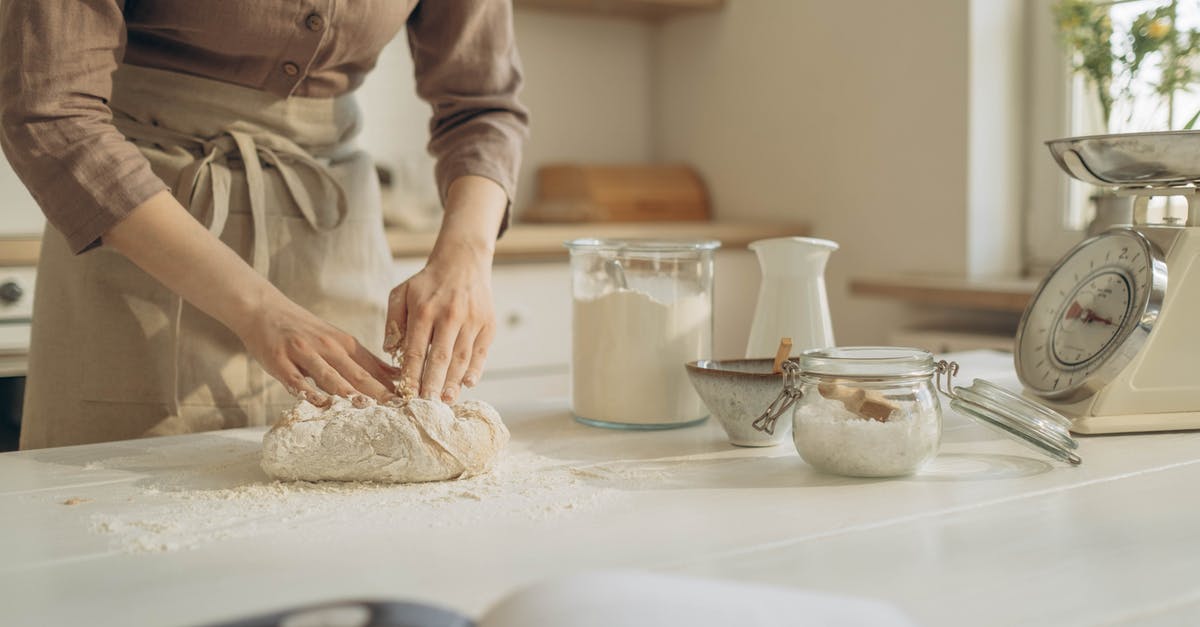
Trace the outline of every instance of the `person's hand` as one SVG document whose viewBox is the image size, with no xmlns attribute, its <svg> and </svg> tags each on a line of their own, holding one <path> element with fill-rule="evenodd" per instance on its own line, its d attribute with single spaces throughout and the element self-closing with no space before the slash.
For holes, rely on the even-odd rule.
<svg viewBox="0 0 1200 627">
<path fill-rule="evenodd" d="M 292 394 L 323 407 L 329 402 L 328 394 L 352 398 L 361 393 L 381 402 L 394 396 L 393 381 L 399 373 L 367 350 L 353 337 L 331 325 L 286 298 L 278 298 L 272 303 L 258 308 L 233 329 L 249 351 L 269 374 L 284 384 Z"/>
<path fill-rule="evenodd" d="M 439 398 L 446 403 L 454 402 L 463 386 L 472 387 L 479 381 L 494 332 L 494 313 L 491 289 L 490 250 L 486 254 L 463 246 L 457 251 L 433 256 L 425 268 L 391 291 L 387 318 L 389 332 L 383 349 L 401 358 L 401 394 L 416 394 L 425 399 Z"/>
<path fill-rule="evenodd" d="M 188 213 L 168 191 L 161 191 L 134 209 L 130 214 L 104 234 L 105 244 L 114 248 L 173 291 L 233 331 L 263 368 L 295 394 L 324 405 L 328 394 L 355 396 L 360 393 L 383 401 L 392 395 L 393 382 L 400 374 L 363 348 L 357 341 L 290 300 Z"/>
<path fill-rule="evenodd" d="M 494 181 L 476 175 L 466 175 L 454 179 L 447 191 L 442 225 L 426 266 L 419 272 L 392 290 L 389 300 L 384 350 L 401 359 L 401 395 L 454 402 L 463 386 L 471 387 L 479 382 L 495 329 L 491 287 L 491 268 L 497 234 L 506 210 L 507 198 L 504 190 Z"/>
</svg>

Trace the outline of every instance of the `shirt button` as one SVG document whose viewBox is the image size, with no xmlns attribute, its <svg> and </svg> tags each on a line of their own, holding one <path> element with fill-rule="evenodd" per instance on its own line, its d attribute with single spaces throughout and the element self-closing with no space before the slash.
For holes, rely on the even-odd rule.
<svg viewBox="0 0 1200 627">
<path fill-rule="evenodd" d="M 300 71 L 299 66 L 291 62 L 287 62 L 282 65 L 282 69 L 285 74 L 292 77 L 299 75 Z"/>
<path fill-rule="evenodd" d="M 313 13 L 308 16 L 305 21 L 306 26 L 310 31 L 317 32 L 321 31 L 325 25 L 325 20 L 319 13 Z"/>
</svg>

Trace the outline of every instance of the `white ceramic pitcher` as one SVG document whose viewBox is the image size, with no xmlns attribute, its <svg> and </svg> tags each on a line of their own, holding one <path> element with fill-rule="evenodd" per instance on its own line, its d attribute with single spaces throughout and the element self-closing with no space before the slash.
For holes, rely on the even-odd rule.
<svg viewBox="0 0 1200 627">
<path fill-rule="evenodd" d="M 793 355 L 810 348 L 835 346 L 824 278 L 824 271 L 830 254 L 838 248 L 838 244 L 830 240 L 802 237 L 785 237 L 754 241 L 748 247 L 757 254 L 762 273 L 756 308 L 746 352 L 746 358 L 774 357 L 782 337 L 790 337 L 793 342 Z"/>
</svg>

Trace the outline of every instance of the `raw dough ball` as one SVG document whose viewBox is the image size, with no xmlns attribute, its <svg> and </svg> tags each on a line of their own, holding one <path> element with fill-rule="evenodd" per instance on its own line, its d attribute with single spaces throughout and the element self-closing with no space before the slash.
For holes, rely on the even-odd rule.
<svg viewBox="0 0 1200 627">
<path fill-rule="evenodd" d="M 419 399 L 390 401 L 382 405 L 361 397 L 357 403 L 338 397 L 329 408 L 322 409 L 302 400 L 263 437 L 262 467 L 272 477 L 284 480 L 410 482 L 438 481 L 469 477 L 486 472 L 509 439 L 509 433 L 493 406 L 479 401 L 465 401 L 452 407 L 442 402 Z"/>
</svg>

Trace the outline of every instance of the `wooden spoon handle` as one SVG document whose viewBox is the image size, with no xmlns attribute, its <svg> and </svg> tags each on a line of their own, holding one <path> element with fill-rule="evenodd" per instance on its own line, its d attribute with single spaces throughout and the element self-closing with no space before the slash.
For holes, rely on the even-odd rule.
<svg viewBox="0 0 1200 627">
<path fill-rule="evenodd" d="M 782 338 L 775 357 L 772 372 L 774 374 L 778 374 L 782 372 L 782 364 L 788 357 L 791 351 L 793 344 L 792 339 L 789 337 Z"/>
</svg>

